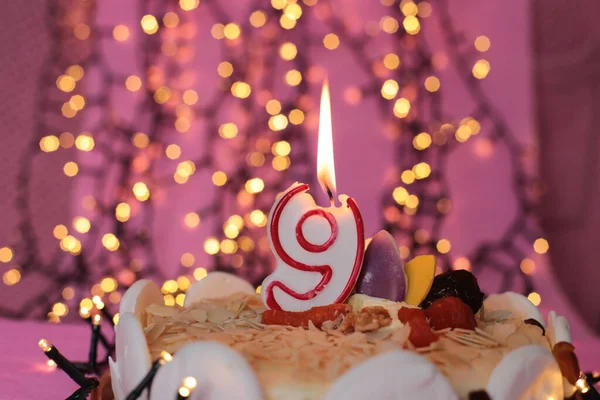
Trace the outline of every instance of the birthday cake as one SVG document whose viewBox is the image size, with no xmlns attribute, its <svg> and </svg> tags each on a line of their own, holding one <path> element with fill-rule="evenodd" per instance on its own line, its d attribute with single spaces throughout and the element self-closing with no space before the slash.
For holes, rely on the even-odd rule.
<svg viewBox="0 0 600 400">
<path fill-rule="evenodd" d="M 120 305 L 120 318 L 116 328 L 116 361 L 110 360 L 110 375 L 98 393 L 98 398 L 124 400 L 151 368 L 153 362 L 167 354 L 169 361 L 158 370 L 149 391 L 139 398 L 170 399 L 180 393 L 195 399 L 258 399 L 280 400 L 394 398 L 433 399 L 558 399 L 571 397 L 581 383 L 567 320 L 551 311 L 545 320 L 536 306 L 523 296 L 512 292 L 491 295 L 484 299 L 474 276 L 468 270 L 449 271 L 435 276 L 435 259 L 431 256 L 419 256 L 404 265 L 399 284 L 388 275 L 388 283 L 382 286 L 375 277 L 362 273 L 351 296 L 344 302 L 312 307 L 304 311 L 287 311 L 268 307 L 252 285 L 238 277 L 215 271 L 189 287 L 183 306 L 165 306 L 159 287 L 149 280 L 137 281 L 124 295 Z M 375 257 L 375 253 L 385 253 L 392 239 L 384 232 L 377 235 L 367 248 L 363 267 L 370 271 L 376 260 L 389 266 L 396 257 Z M 389 294 L 388 299 L 368 295 L 383 290 Z"/>
</svg>

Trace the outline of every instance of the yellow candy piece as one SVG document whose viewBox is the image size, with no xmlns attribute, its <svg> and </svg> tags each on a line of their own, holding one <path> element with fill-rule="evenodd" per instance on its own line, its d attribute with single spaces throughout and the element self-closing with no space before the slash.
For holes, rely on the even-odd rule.
<svg viewBox="0 0 600 400">
<path fill-rule="evenodd" d="M 405 299 L 405 303 L 410 305 L 417 306 L 425 299 L 431 288 L 434 279 L 436 268 L 436 260 L 435 256 L 429 255 L 424 255 L 416 257 L 405 264 L 404 269 L 407 279 L 407 291 Z"/>
</svg>

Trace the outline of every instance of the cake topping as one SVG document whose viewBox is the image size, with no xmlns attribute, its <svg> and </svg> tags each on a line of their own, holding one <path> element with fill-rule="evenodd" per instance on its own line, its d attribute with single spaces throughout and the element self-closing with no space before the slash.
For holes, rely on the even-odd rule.
<svg viewBox="0 0 600 400">
<path fill-rule="evenodd" d="M 318 329 L 325 321 L 334 321 L 340 316 L 350 313 L 352 310 L 351 306 L 344 304 L 330 304 L 332 305 L 314 307 L 309 310 L 300 312 L 295 312 L 280 310 L 265 310 L 262 316 L 262 323 L 269 325 L 285 325 L 308 328 L 311 321 Z"/>
<path fill-rule="evenodd" d="M 407 304 L 417 306 L 424 300 L 430 291 L 435 274 L 436 266 L 436 260 L 434 256 L 426 255 L 418 256 L 407 262 L 404 268 L 407 279 L 407 292 L 404 300 Z"/>
<path fill-rule="evenodd" d="M 361 273 L 356 286 L 356 292 L 362 294 L 375 297 L 388 299 L 394 301 L 403 301 L 405 296 L 406 288 L 406 278 L 397 244 L 393 236 L 386 231 L 382 230 L 375 235 L 368 245 L 366 249 Z"/>
<path fill-rule="evenodd" d="M 457 297 L 470 307 L 474 315 L 478 312 L 483 302 L 484 296 L 480 289 L 476 278 L 471 272 L 464 270 L 448 271 L 435 277 L 432 285 L 426 297 L 421 303 L 421 307 L 426 308 L 430 306 L 435 300 L 447 297 Z"/>
<path fill-rule="evenodd" d="M 428 347 L 439 339 L 437 335 L 433 333 L 426 319 L 425 313 L 422 309 L 416 308 L 402 307 L 398 312 L 398 317 L 401 322 L 408 325 L 410 328 L 409 340 L 415 348 Z"/>
<path fill-rule="evenodd" d="M 451 328 L 475 329 L 476 324 L 472 309 L 460 299 L 456 297 L 446 297 L 444 298 L 435 300 L 425 311 L 427 317 L 432 328 L 436 330 Z"/>
</svg>

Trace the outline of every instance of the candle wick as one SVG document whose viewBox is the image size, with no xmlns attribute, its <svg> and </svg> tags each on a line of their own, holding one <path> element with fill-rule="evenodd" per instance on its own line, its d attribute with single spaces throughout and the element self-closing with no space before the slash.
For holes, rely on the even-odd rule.
<svg viewBox="0 0 600 400">
<path fill-rule="evenodd" d="M 331 189 L 327 186 L 326 187 L 326 191 L 330 201 L 330 203 L 332 207 L 335 206 L 334 196 Z"/>
</svg>

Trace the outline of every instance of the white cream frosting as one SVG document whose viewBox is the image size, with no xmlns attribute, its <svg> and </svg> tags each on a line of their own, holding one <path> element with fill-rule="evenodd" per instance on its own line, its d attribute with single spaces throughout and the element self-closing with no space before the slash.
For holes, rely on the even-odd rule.
<svg viewBox="0 0 600 400">
<path fill-rule="evenodd" d="M 194 342 L 179 349 L 174 356 L 173 361 L 160 369 L 153 383 L 151 400 L 173 397 L 184 377 L 193 376 L 198 380 L 198 386 L 192 399 L 260 399 L 264 398 L 255 373 L 241 355 L 227 346 L 211 342 Z M 390 398 L 429 398 L 452 399 L 458 398 L 446 377 L 429 361 L 415 352 L 402 350 L 395 350 L 371 358 L 348 371 L 333 383 L 325 400 L 341 399 Z M 507 354 L 492 372 L 487 387 L 488 392 L 494 400 L 539 398 L 539 393 L 559 399 L 563 394 L 563 378 L 551 353 L 545 347 L 529 345 L 517 349 Z M 110 360 L 113 390 L 116 400 L 123 400 L 149 370 L 151 361 L 142 326 L 136 317 L 142 304 L 149 305 L 157 301 L 156 292 L 159 288 L 148 283 L 135 285 L 124 295 L 125 305 L 121 305 L 122 314 L 116 329 L 116 363 Z M 238 281 L 246 282 L 232 275 L 221 273 L 211 273 L 199 283 L 205 280 L 215 283 L 192 286 L 190 301 L 186 301 L 186 306 L 203 299 L 211 299 L 217 293 L 225 293 L 223 297 L 239 291 L 250 292 L 249 288 Z M 526 303 L 515 293 L 504 296 L 495 294 L 485 307 L 485 311 L 507 309 L 519 317 L 541 319 L 541 315 L 535 306 L 524 297 Z M 550 312 L 548 324 L 550 342 L 571 340 L 567 320 Z M 301 385 L 282 392 L 282 399 L 311 399 Z"/>
</svg>

